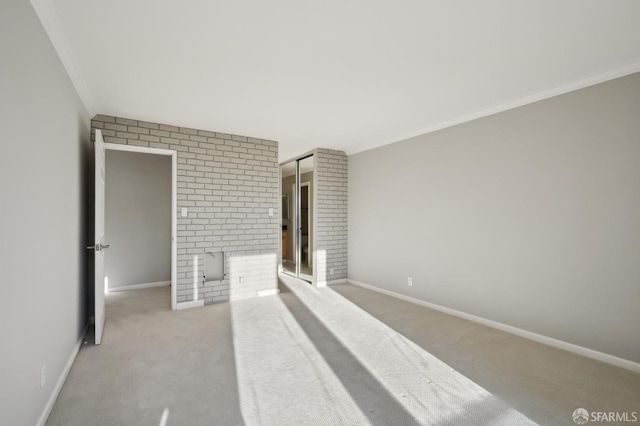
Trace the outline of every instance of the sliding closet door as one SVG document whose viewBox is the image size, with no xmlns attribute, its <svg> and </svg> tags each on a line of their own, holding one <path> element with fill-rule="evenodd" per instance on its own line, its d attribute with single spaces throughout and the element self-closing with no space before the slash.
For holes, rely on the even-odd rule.
<svg viewBox="0 0 640 426">
<path fill-rule="evenodd" d="M 311 282 L 313 277 L 313 184 L 314 158 L 311 156 L 298 161 L 298 181 L 297 185 L 298 207 L 298 239 L 299 243 L 298 248 L 298 275 L 299 277 Z"/>
<path fill-rule="evenodd" d="M 292 161 L 281 166 L 281 181 L 282 203 L 281 209 L 282 225 L 281 231 L 282 263 L 283 272 L 296 276 L 311 282 L 313 277 L 313 188 L 314 160 L 313 155 L 302 159 Z"/>
<path fill-rule="evenodd" d="M 284 272 L 297 276 L 296 262 L 297 258 L 296 246 L 294 242 L 297 228 L 296 213 L 296 192 L 295 190 L 296 184 L 297 162 L 294 161 L 281 166 L 281 191 L 282 195 L 281 216 L 281 243 L 282 267 Z"/>
</svg>

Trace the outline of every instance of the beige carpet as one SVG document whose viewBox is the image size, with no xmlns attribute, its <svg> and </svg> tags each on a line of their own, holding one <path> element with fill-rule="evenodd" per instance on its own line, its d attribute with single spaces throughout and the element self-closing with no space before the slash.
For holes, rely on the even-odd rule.
<svg viewBox="0 0 640 426">
<path fill-rule="evenodd" d="M 47 425 L 293 425 L 532 424 L 573 424 L 571 414 L 575 408 L 639 411 L 640 375 L 600 363 L 350 285 L 317 289 L 289 277 L 281 277 L 281 295 L 173 312 L 169 310 L 169 287 L 108 294 L 107 322 L 102 346 L 85 345 L 81 350 L 48 421 Z"/>
<path fill-rule="evenodd" d="M 231 306 L 237 356 L 236 360 L 244 419 L 248 424 L 265 425 L 290 424 L 340 424 L 408 425 L 419 424 L 498 424 L 513 425 L 534 423 L 382 323 L 378 321 L 329 288 L 317 289 L 283 276 L 284 290 L 280 300 L 271 300 L 268 305 L 258 301 Z"/>
</svg>

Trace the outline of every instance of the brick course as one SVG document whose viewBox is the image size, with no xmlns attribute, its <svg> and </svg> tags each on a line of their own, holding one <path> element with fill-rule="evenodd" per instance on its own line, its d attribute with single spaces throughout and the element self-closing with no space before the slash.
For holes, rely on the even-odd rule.
<svg viewBox="0 0 640 426">
<path fill-rule="evenodd" d="M 314 268 L 318 285 L 324 285 L 328 281 L 347 279 L 347 190 L 348 162 L 347 155 L 341 151 L 325 149 L 316 149 L 314 153 L 316 169 L 315 173 L 316 226 L 314 230 L 315 238 L 315 253 Z M 332 268 L 334 273 L 330 274 Z"/>
<path fill-rule="evenodd" d="M 207 304 L 256 296 L 258 291 L 277 289 L 277 255 L 279 232 L 279 218 L 268 216 L 269 207 L 278 212 L 279 171 L 277 142 L 249 137 L 147 122 L 125 118 L 97 115 L 92 121 L 92 129 L 103 129 L 104 142 L 177 150 L 177 303 L 194 299 L 194 264 L 197 264 L 197 297 Z M 202 273 L 204 252 L 224 251 L 226 279 L 219 282 L 208 282 L 203 285 L 199 277 Z M 344 266 L 346 278 L 346 212 L 344 230 L 345 237 Z M 187 218 L 179 217 L 182 206 L 190 210 Z"/>
</svg>

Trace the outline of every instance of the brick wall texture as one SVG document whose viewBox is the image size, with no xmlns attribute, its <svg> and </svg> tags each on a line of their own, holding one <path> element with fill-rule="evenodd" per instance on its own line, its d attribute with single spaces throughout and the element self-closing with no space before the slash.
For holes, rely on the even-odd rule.
<svg viewBox="0 0 640 426">
<path fill-rule="evenodd" d="M 315 280 L 318 285 L 323 285 L 328 282 L 347 278 L 347 168 L 348 162 L 347 155 L 341 151 L 325 149 L 316 149 L 314 152 L 316 172 L 315 195 L 316 204 L 315 251 L 314 267 L 316 276 Z"/>
<path fill-rule="evenodd" d="M 177 303 L 203 298 L 206 304 L 257 296 L 258 291 L 277 289 L 277 257 L 279 230 L 278 205 L 279 181 L 278 148 L 277 142 L 247 137 L 101 115 L 97 115 L 92 121 L 92 130 L 101 129 L 105 142 L 175 150 L 177 154 Z M 205 252 L 225 252 L 225 280 L 202 283 Z M 346 274 L 346 210 L 343 227 L 345 239 L 344 262 L 335 262 Z M 325 165 L 322 170 L 329 182 L 333 183 L 333 169 Z M 344 208 L 346 209 L 346 156 L 344 157 L 344 177 Z M 332 189 L 328 186 L 321 190 L 322 199 L 331 200 L 332 196 L 326 192 Z M 181 207 L 188 207 L 188 218 L 179 217 Z M 328 209 L 323 217 L 323 223 L 334 216 Z M 274 209 L 274 217 L 268 217 L 269 208 Z M 325 247 L 335 247 L 325 240 Z M 322 157 L 333 155 L 324 151 Z"/>
</svg>

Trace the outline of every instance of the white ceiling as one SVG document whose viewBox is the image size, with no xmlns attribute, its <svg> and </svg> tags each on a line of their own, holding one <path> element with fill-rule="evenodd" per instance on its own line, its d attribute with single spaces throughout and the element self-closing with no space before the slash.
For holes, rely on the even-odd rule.
<svg viewBox="0 0 640 426">
<path fill-rule="evenodd" d="M 64 43 L 62 57 L 66 67 L 75 68 L 75 86 L 84 86 L 85 102 L 100 113 L 270 139 L 279 141 L 281 161 L 320 146 L 343 150 L 350 154 L 599 81 L 640 70 L 640 2 L 635 0 L 458 0 L 454 1 L 402 0 L 227 0 L 32 0 L 42 20 L 43 9 L 35 4 L 51 2 Z"/>
</svg>

